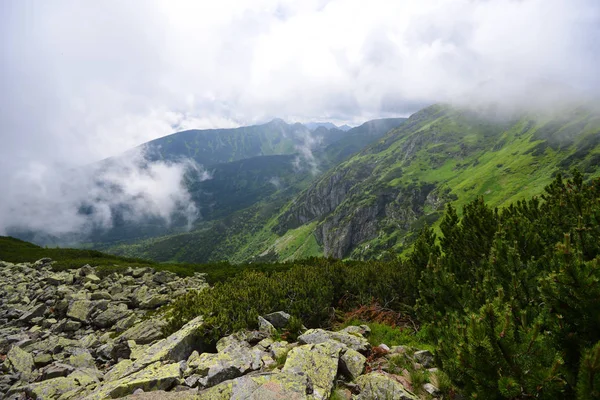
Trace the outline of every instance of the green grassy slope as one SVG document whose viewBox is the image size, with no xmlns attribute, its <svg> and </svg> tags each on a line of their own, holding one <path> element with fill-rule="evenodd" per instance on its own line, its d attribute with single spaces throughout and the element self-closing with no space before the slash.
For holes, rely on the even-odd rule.
<svg viewBox="0 0 600 400">
<path fill-rule="evenodd" d="M 223 259 L 240 262 L 255 258 L 267 260 L 289 260 L 321 254 L 337 257 L 366 258 L 379 258 L 391 251 L 402 253 L 410 248 L 416 231 L 426 224 L 435 226 L 447 203 L 452 203 L 460 210 L 464 204 L 481 195 L 491 206 L 501 206 L 540 193 L 558 171 L 565 172 L 576 166 L 588 177 L 598 175 L 600 156 L 600 114 L 583 108 L 573 108 L 555 116 L 531 115 L 504 118 L 443 105 L 435 105 L 417 112 L 406 122 L 340 164 L 327 171 L 289 202 L 285 196 L 273 196 L 192 233 L 161 238 L 111 250 L 123 254 L 148 257 L 161 260 L 200 261 Z M 340 148 L 335 143 L 328 148 Z"/>
<path fill-rule="evenodd" d="M 530 116 L 508 119 L 492 118 L 468 111 L 437 104 L 414 114 L 405 124 L 389 133 L 382 139 L 327 173 L 296 199 L 293 205 L 280 217 L 275 229 L 282 235 L 289 229 L 296 230 L 306 222 L 316 225 L 315 232 L 326 254 L 341 257 L 369 258 L 382 256 L 388 248 L 403 252 L 410 244 L 410 234 L 426 223 L 433 224 L 442 213 L 445 203 L 452 202 L 458 208 L 480 195 L 491 205 L 500 206 L 539 193 L 558 171 L 566 171 L 576 166 L 589 176 L 598 174 L 598 162 L 600 158 L 600 115 L 581 108 L 570 110 L 556 117 Z M 323 201 L 331 203 L 321 212 L 314 212 Z"/>
</svg>

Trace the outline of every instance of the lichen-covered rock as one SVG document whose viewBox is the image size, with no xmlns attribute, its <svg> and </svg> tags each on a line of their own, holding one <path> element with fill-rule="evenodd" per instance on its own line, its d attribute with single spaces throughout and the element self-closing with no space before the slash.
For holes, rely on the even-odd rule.
<svg viewBox="0 0 600 400">
<path fill-rule="evenodd" d="M 366 325 L 360 325 L 358 326 L 352 325 L 349 326 L 339 331 L 340 332 L 356 335 L 359 335 L 364 337 L 368 337 L 371 333 L 371 329 Z"/>
<path fill-rule="evenodd" d="M 186 375 L 194 374 L 200 377 L 199 382 L 202 386 L 208 387 L 213 386 L 226 380 L 232 379 L 243 375 L 251 371 L 259 370 L 263 366 L 262 358 L 266 353 L 257 348 L 252 349 L 242 346 L 229 346 L 222 351 L 216 354 L 206 353 L 191 356 L 188 360 Z"/>
<path fill-rule="evenodd" d="M 364 372 L 366 360 L 367 360 L 365 356 L 358 352 L 352 349 L 347 349 L 340 358 L 340 363 L 339 365 L 342 373 L 344 373 L 349 379 L 354 380 Z"/>
<path fill-rule="evenodd" d="M 34 319 L 36 318 L 43 317 L 44 314 L 47 308 L 45 304 L 38 304 L 30 310 L 28 311 L 19 318 L 20 321 L 25 322 L 30 322 Z"/>
<path fill-rule="evenodd" d="M 185 325 L 178 331 L 174 333 L 165 339 L 161 340 L 150 347 L 143 356 L 136 360 L 131 367 L 130 373 L 138 371 L 143 368 L 158 361 L 179 361 L 187 359 L 194 350 L 203 350 L 204 345 L 200 336 L 200 329 L 203 325 L 203 321 L 202 317 L 197 317 Z"/>
<path fill-rule="evenodd" d="M 120 337 L 125 340 L 134 340 L 138 344 L 148 344 L 165 337 L 162 330 L 165 324 L 164 320 L 160 319 L 149 319 L 144 321 L 143 321 L 125 331 Z"/>
<path fill-rule="evenodd" d="M 278 329 L 282 329 L 286 327 L 288 324 L 291 317 L 290 314 L 286 313 L 282 311 L 278 311 L 278 312 L 271 313 L 264 316 L 264 319 L 271 323 L 274 327 Z"/>
<path fill-rule="evenodd" d="M 79 399 L 88 387 L 99 382 L 98 377 L 85 371 L 76 371 L 67 377 L 60 377 L 13 388 L 9 393 L 9 395 L 13 394 L 24 393 L 36 399 Z"/>
<path fill-rule="evenodd" d="M 332 332 L 321 329 L 310 329 L 300 336 L 298 338 L 298 342 L 302 344 L 316 344 L 331 341 L 335 341 L 343 344 L 349 348 L 365 354 L 370 350 L 371 346 L 367 339 L 360 335 L 343 332 Z"/>
<path fill-rule="evenodd" d="M 136 373 L 121 379 L 116 387 L 109 392 L 112 398 L 122 397 L 131 393 L 139 387 L 145 391 L 160 390 L 165 390 L 171 388 L 174 384 L 178 382 L 181 375 L 180 363 L 173 363 L 163 366 L 161 362 L 157 362 Z"/>
<path fill-rule="evenodd" d="M 141 389 L 145 391 L 160 390 L 166 390 L 178 383 L 181 376 L 180 363 L 173 363 L 165 365 L 158 361 L 135 373 L 116 380 L 109 381 L 95 389 L 92 393 L 85 397 L 86 400 L 98 400 L 108 398 L 114 398 L 123 397 L 133 393 L 134 390 Z"/>
<path fill-rule="evenodd" d="M 417 362 L 421 364 L 426 368 L 430 368 L 435 366 L 434 357 L 432 353 L 430 351 L 426 350 L 422 350 L 414 353 L 414 358 Z"/>
<path fill-rule="evenodd" d="M 238 378 L 231 381 L 224 382 L 207 390 L 199 392 L 199 399 L 206 400 L 227 400 L 231 399 L 264 400 L 273 400 L 277 399 L 286 400 L 304 400 L 313 397 L 308 397 L 307 394 L 312 392 L 312 388 L 309 383 L 307 377 L 302 375 L 281 372 L 277 373 L 267 373 L 256 375 L 249 375 Z"/>
<path fill-rule="evenodd" d="M 377 372 L 371 372 L 371 373 L 358 377 L 355 381 L 361 391 L 354 399 L 361 400 L 393 399 L 396 400 L 418 400 L 418 397 L 406 389 L 403 385 L 388 374 Z"/>
<path fill-rule="evenodd" d="M 338 369 L 338 362 L 341 348 L 330 342 L 313 344 L 296 347 L 289 352 L 282 372 L 298 374 L 304 374 L 312 385 L 314 397 L 318 399 L 327 399 L 330 395 Z"/>
<path fill-rule="evenodd" d="M 291 349 L 293 347 L 286 341 L 279 341 L 272 343 L 270 346 L 270 350 L 272 355 L 276 360 L 281 359 L 287 355 Z"/>
<path fill-rule="evenodd" d="M 128 317 L 132 313 L 125 304 L 120 304 L 118 305 L 110 305 L 106 310 L 102 312 L 93 319 L 93 324 L 99 328 L 107 328 L 112 326 L 120 320 Z"/>
<path fill-rule="evenodd" d="M 263 332 L 270 336 L 276 334 L 277 332 L 276 328 L 268 321 L 262 317 L 258 316 L 258 323 L 259 331 Z"/>
<path fill-rule="evenodd" d="M 34 360 L 32 355 L 29 353 L 14 345 L 7 354 L 7 359 L 15 372 L 21 375 L 22 379 L 28 381 L 32 379 L 33 377 Z"/>
</svg>

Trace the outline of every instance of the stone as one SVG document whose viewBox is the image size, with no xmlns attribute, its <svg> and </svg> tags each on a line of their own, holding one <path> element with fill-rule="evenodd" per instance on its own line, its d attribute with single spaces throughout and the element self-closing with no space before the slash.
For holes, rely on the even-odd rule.
<svg viewBox="0 0 600 400">
<path fill-rule="evenodd" d="M 200 333 L 200 329 L 203 325 L 203 321 L 202 317 L 197 317 L 185 325 L 178 331 L 166 338 L 161 340 L 148 348 L 145 354 L 134 362 L 131 368 L 131 372 L 138 371 L 143 368 L 158 361 L 172 361 L 177 362 L 188 358 L 191 353 L 195 350 L 202 351 L 204 346 L 201 340 Z"/>
<path fill-rule="evenodd" d="M 371 373 L 358 377 L 355 382 L 360 390 L 360 393 L 353 398 L 359 400 L 387 399 L 408 400 L 418 400 L 417 396 L 408 390 L 400 383 L 387 374 L 378 372 L 371 372 Z"/>
<path fill-rule="evenodd" d="M 343 332 L 332 332 L 321 329 L 310 329 L 300 336 L 298 338 L 298 342 L 302 344 L 316 344 L 331 341 L 335 341 L 341 343 L 350 348 L 364 354 L 368 353 L 371 347 L 367 339 L 361 336 L 356 335 Z"/>
<path fill-rule="evenodd" d="M 224 382 L 207 390 L 199 392 L 199 399 L 214 400 L 244 399 L 251 400 L 273 400 L 277 399 L 294 400 L 304 400 L 315 397 L 308 397 L 307 393 L 311 392 L 311 387 L 306 376 L 280 372 L 275 373 L 267 373 L 256 375 L 247 375 L 231 381 Z"/>
<path fill-rule="evenodd" d="M 368 337 L 371 333 L 371 329 L 366 325 L 355 326 L 351 325 L 339 331 L 340 332 Z"/>
<path fill-rule="evenodd" d="M 228 346 L 224 351 L 217 353 L 205 353 L 199 354 L 195 351 L 188 360 L 185 375 L 197 375 L 201 377 L 199 380 L 202 386 L 209 387 L 217 384 L 243 375 L 252 371 L 259 370 L 262 365 L 262 357 L 267 354 L 260 350 L 242 346 Z"/>
<path fill-rule="evenodd" d="M 75 368 L 69 365 L 62 363 L 56 362 L 50 365 L 49 365 L 41 370 L 42 376 L 41 380 L 46 380 L 55 378 L 60 377 L 65 377 L 75 370 Z"/>
<path fill-rule="evenodd" d="M 414 358 L 415 360 L 426 368 L 431 368 L 435 366 L 434 357 L 432 353 L 430 351 L 426 350 L 422 350 L 414 353 Z"/>
<path fill-rule="evenodd" d="M 95 284 L 100 282 L 101 280 L 98 276 L 92 273 L 87 275 L 84 278 L 84 282 L 87 283 L 91 283 Z"/>
<path fill-rule="evenodd" d="M 165 295 L 154 294 L 147 297 L 139 303 L 139 307 L 143 309 L 154 309 L 169 303 L 169 299 L 170 298 Z"/>
<path fill-rule="evenodd" d="M 133 361 L 129 359 L 124 359 L 113 366 L 104 376 L 104 381 L 107 382 L 114 381 L 120 379 L 125 376 L 126 372 L 130 370 L 132 365 L 133 365 Z"/>
<path fill-rule="evenodd" d="M 118 321 L 127 317 L 133 312 L 128 309 L 126 305 L 122 304 L 116 305 L 110 304 L 108 308 L 104 311 L 99 314 L 94 318 L 92 322 L 96 327 L 101 328 L 108 328 L 114 325 Z"/>
<path fill-rule="evenodd" d="M 349 378 L 349 379 L 354 380 L 364 372 L 366 360 L 367 360 L 365 356 L 358 352 L 352 349 L 347 349 L 344 353 L 340 358 L 340 365 L 341 372 Z"/>
<path fill-rule="evenodd" d="M 423 386 L 423 388 L 426 392 L 435 397 L 441 395 L 441 393 L 439 389 L 437 387 L 430 383 L 425 383 Z"/>
<path fill-rule="evenodd" d="M 81 328 L 82 323 L 78 321 L 67 320 L 64 325 L 63 327 L 63 331 L 66 332 L 74 332 Z"/>
<path fill-rule="evenodd" d="M 276 334 L 277 332 L 276 328 L 268 321 L 262 317 L 260 316 L 259 315 L 258 320 L 259 331 L 263 332 L 270 336 Z"/>
<path fill-rule="evenodd" d="M 39 304 L 31 309 L 31 310 L 22 315 L 18 320 L 24 322 L 28 323 L 32 321 L 32 320 L 36 318 L 43 317 L 47 308 L 45 304 Z"/>
<path fill-rule="evenodd" d="M 77 321 L 86 322 L 88 317 L 90 313 L 91 306 L 91 302 L 88 300 L 76 300 L 71 303 L 68 308 L 66 316 Z"/>
<path fill-rule="evenodd" d="M 34 362 L 33 356 L 29 353 L 14 345 L 8 353 L 7 353 L 6 357 L 12 367 L 14 371 L 21 375 L 23 380 L 28 381 L 33 378 L 33 374 Z"/>
<path fill-rule="evenodd" d="M 148 344 L 165 337 L 162 330 L 166 323 L 161 319 L 148 319 L 126 330 L 120 337 L 125 340 L 134 340 L 138 344 Z"/>
<path fill-rule="evenodd" d="M 289 320 L 291 316 L 288 314 L 282 311 L 278 311 L 278 312 L 271 313 L 264 316 L 264 319 L 271 323 L 276 329 L 281 329 L 285 328 L 288 324 Z"/>
<path fill-rule="evenodd" d="M 95 272 L 94 268 L 88 264 L 86 264 L 79 269 L 78 274 L 81 277 L 85 277 L 85 276 L 90 274 L 94 274 Z"/>
<path fill-rule="evenodd" d="M 153 281 L 160 284 L 164 284 L 172 281 L 176 279 L 177 279 L 177 275 L 171 272 L 167 271 L 159 271 L 155 273 L 153 277 Z"/>
<path fill-rule="evenodd" d="M 34 360 L 34 364 L 36 368 L 40 368 L 49 364 L 52 363 L 53 359 L 52 355 L 48 353 L 42 353 L 35 355 L 33 359 Z"/>
<path fill-rule="evenodd" d="M 63 285 L 69 285 L 73 284 L 74 278 L 73 274 L 69 272 L 65 271 L 57 273 L 56 273 L 49 276 L 45 278 L 45 280 L 48 284 L 56 286 Z"/>
<path fill-rule="evenodd" d="M 272 355 L 275 360 L 281 359 L 285 357 L 291 349 L 291 347 L 289 343 L 285 341 L 279 341 L 272 343 L 270 346 L 270 350 Z"/>
<path fill-rule="evenodd" d="M 159 360 L 143 369 L 130 375 L 121 378 L 117 380 L 109 381 L 100 386 L 83 399 L 88 400 L 98 400 L 108 398 L 116 398 L 126 396 L 132 394 L 136 389 L 141 389 L 145 392 L 156 390 L 167 390 L 173 387 L 179 380 L 181 376 L 180 363 L 173 363 L 164 365 Z"/>
<path fill-rule="evenodd" d="M 327 341 L 326 343 L 312 344 L 305 345 L 294 348 L 289 352 L 284 366 L 281 372 L 300 374 L 304 374 L 312 384 L 313 390 L 313 396 L 317 399 L 328 399 L 331 393 L 337 373 L 339 357 L 341 349 L 336 345 Z"/>
<path fill-rule="evenodd" d="M 82 386 L 79 380 L 72 376 L 67 377 L 61 377 L 53 379 L 45 380 L 41 382 L 31 384 L 13 389 L 9 393 L 13 393 L 24 392 L 33 398 L 40 399 L 56 399 L 60 398 L 63 399 L 68 392 L 72 395 L 66 398 L 77 399 L 76 394 L 84 391 L 85 386 Z"/>
<path fill-rule="evenodd" d="M 76 368 L 86 368 L 95 369 L 95 361 L 91 354 L 87 350 L 83 349 L 74 354 L 70 355 L 66 362 L 70 365 Z"/>
<path fill-rule="evenodd" d="M 111 294 L 105 291 L 97 291 L 99 292 L 94 292 L 90 295 L 90 299 L 93 300 L 112 300 L 112 298 Z"/>
</svg>

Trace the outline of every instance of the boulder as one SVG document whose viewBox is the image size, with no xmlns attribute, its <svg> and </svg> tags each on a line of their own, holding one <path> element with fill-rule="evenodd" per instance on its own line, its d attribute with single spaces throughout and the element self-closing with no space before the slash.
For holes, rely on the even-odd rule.
<svg viewBox="0 0 600 400">
<path fill-rule="evenodd" d="M 338 365 L 341 348 L 334 343 L 327 342 L 323 343 L 305 345 L 294 348 L 289 352 L 284 366 L 282 372 L 298 374 L 306 376 L 312 385 L 314 398 L 319 399 L 328 399 L 331 393 L 338 370 Z"/>
<path fill-rule="evenodd" d="M 33 357 L 35 368 L 40 368 L 49 364 L 52 363 L 53 359 L 52 355 L 48 353 L 40 353 Z"/>
<path fill-rule="evenodd" d="M 96 291 L 98 292 L 93 292 L 90 296 L 91 300 L 112 300 L 112 298 L 111 294 L 105 291 Z"/>
<path fill-rule="evenodd" d="M 426 350 L 422 350 L 414 353 L 414 358 L 415 360 L 426 368 L 431 368 L 435 366 L 434 357 L 432 353 L 430 351 Z"/>
<path fill-rule="evenodd" d="M 6 357 L 13 369 L 16 373 L 20 374 L 23 380 L 28 381 L 32 379 L 33 377 L 34 361 L 33 356 L 29 353 L 14 345 L 8 353 L 7 353 Z"/>
<path fill-rule="evenodd" d="M 96 284 L 100 282 L 101 280 L 98 276 L 92 273 L 88 274 L 84 277 L 84 282 L 87 283 L 91 283 Z"/>
<path fill-rule="evenodd" d="M 165 321 L 161 319 L 149 319 L 144 321 L 143 321 L 125 331 L 120 337 L 125 340 L 134 340 L 138 344 L 148 344 L 165 337 L 161 329 L 165 326 Z"/>
<path fill-rule="evenodd" d="M 76 371 L 67 377 L 61 377 L 14 388 L 8 394 L 26 393 L 31 397 L 38 399 L 80 399 L 82 394 L 90 385 L 98 383 L 98 378 L 92 374 L 89 374 L 85 371 Z"/>
<path fill-rule="evenodd" d="M 277 399 L 294 400 L 304 400 L 315 397 L 306 395 L 312 393 L 312 388 L 306 376 L 282 372 L 275 373 L 266 373 L 255 375 L 247 375 L 231 381 L 224 382 L 207 390 L 199 392 L 199 399 L 222 400 L 236 399 L 259 400 L 273 400 Z"/>
<path fill-rule="evenodd" d="M 360 400 L 386 399 L 409 400 L 418 400 L 417 396 L 408 390 L 400 383 L 391 376 L 387 374 L 378 372 L 371 372 L 371 373 L 358 377 L 355 381 L 361 393 L 354 397 L 355 399 Z"/>
<path fill-rule="evenodd" d="M 274 327 L 278 329 L 282 329 L 286 327 L 287 326 L 291 316 L 288 314 L 282 311 L 278 311 L 278 312 L 271 313 L 264 316 L 264 319 L 271 323 Z"/>
<path fill-rule="evenodd" d="M 178 331 L 166 338 L 161 340 L 150 347 L 143 356 L 136 360 L 131 367 L 131 372 L 135 372 L 145 367 L 158 361 L 172 361 L 176 362 L 187 359 L 194 350 L 202 351 L 204 346 L 201 340 L 200 333 L 200 329 L 203 325 L 203 321 L 202 317 L 197 317 L 185 325 Z"/>
<path fill-rule="evenodd" d="M 76 300 L 70 304 L 66 315 L 70 318 L 82 322 L 86 322 L 91 310 L 91 302 L 88 300 Z"/>
<path fill-rule="evenodd" d="M 157 271 L 153 276 L 153 281 L 159 284 L 165 284 L 174 280 L 177 279 L 177 275 L 175 273 L 167 271 Z"/>
<path fill-rule="evenodd" d="M 339 365 L 342 373 L 347 376 L 350 380 L 354 380 L 364 372 L 366 360 L 366 357 L 360 353 L 352 349 L 347 349 L 340 358 L 340 363 Z"/>
<path fill-rule="evenodd" d="M 24 322 L 28 323 L 32 322 L 32 320 L 36 318 L 43 317 L 47 308 L 45 304 L 40 304 L 36 306 L 35 306 L 30 310 L 24 313 L 18 320 Z"/>
<path fill-rule="evenodd" d="M 357 326 L 351 325 L 339 331 L 340 332 L 367 337 L 371 334 L 371 330 L 367 325 L 363 325 Z"/>
<path fill-rule="evenodd" d="M 199 377 L 199 382 L 202 386 L 207 387 L 213 386 L 226 380 L 229 380 L 260 369 L 262 365 L 262 357 L 267 354 L 259 349 L 252 349 L 242 346 L 228 346 L 224 351 L 217 353 L 205 353 L 199 354 L 195 352 L 189 357 L 187 364 L 186 376 L 195 375 Z"/>
<path fill-rule="evenodd" d="M 277 332 L 276 328 L 268 321 L 262 317 L 258 316 L 258 321 L 259 331 L 263 332 L 268 335 L 270 336 L 276 334 Z"/>
<path fill-rule="evenodd" d="M 85 400 L 97 400 L 109 398 L 116 398 L 126 396 L 131 394 L 137 389 L 142 389 L 143 391 L 162 390 L 167 390 L 173 387 L 180 380 L 181 374 L 180 363 L 173 363 L 165 365 L 162 362 L 158 361 L 143 369 L 134 373 L 115 380 L 106 381 L 87 396 L 86 395 Z"/>
<path fill-rule="evenodd" d="M 134 374 L 121 379 L 118 383 L 109 393 L 113 398 L 126 396 L 139 388 L 145 391 L 160 390 L 166 390 L 171 388 L 174 384 L 178 382 L 181 376 L 181 372 L 179 363 L 172 363 L 163 366 L 161 362 L 157 362 Z"/>
<path fill-rule="evenodd" d="M 342 332 L 332 332 L 321 329 L 310 329 L 300 336 L 298 338 L 298 342 L 302 344 L 316 344 L 330 341 L 334 341 L 341 343 L 350 348 L 364 354 L 368 353 L 371 347 L 367 339 L 359 335 Z"/>
<path fill-rule="evenodd" d="M 92 321 L 95 326 L 99 328 L 108 328 L 112 326 L 120 320 L 126 318 L 133 312 L 128 309 L 126 305 L 122 304 L 116 305 L 110 304 L 108 308 L 104 311 L 97 315 Z"/>
</svg>

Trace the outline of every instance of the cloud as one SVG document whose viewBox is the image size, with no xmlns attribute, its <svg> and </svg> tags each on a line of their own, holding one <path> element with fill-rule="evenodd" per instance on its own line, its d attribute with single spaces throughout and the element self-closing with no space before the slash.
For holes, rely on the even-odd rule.
<svg viewBox="0 0 600 400">
<path fill-rule="evenodd" d="M 552 105 L 556 99 L 590 97 L 596 102 L 600 89 L 600 75 L 596 72 L 600 59 L 600 3 L 596 0 L 373 0 L 367 3 L 359 0 L 226 0 L 220 1 L 172 0 L 109 0 L 84 4 L 74 0 L 0 2 L 0 191 L 5 194 L 0 202 L 2 211 L 26 194 L 13 185 L 18 176 L 25 187 L 62 186 L 62 171 L 121 153 L 129 148 L 180 129 L 234 127 L 281 117 L 289 121 L 329 120 L 339 123 L 357 124 L 369 119 L 410 114 L 425 105 L 442 101 L 469 103 L 494 102 L 515 108 Z M 169 195 L 153 192 L 161 204 Z"/>
<path fill-rule="evenodd" d="M 210 174 L 192 161 L 184 159 L 177 162 L 147 162 L 144 156 L 144 147 L 139 147 L 119 157 L 82 168 L 63 168 L 36 162 L 28 164 L 28 168 L 17 171 L 6 184 L 10 194 L 0 204 L 0 235 L 14 230 L 38 232 L 59 237 L 78 234 L 82 240 L 95 229 L 111 229 L 116 211 L 126 223 L 139 222 L 149 218 L 160 218 L 168 227 L 175 212 L 184 219 L 189 229 L 198 216 L 198 210 L 187 189 L 185 178 L 187 174 L 193 174 L 196 181 L 210 179 Z"/>
</svg>

